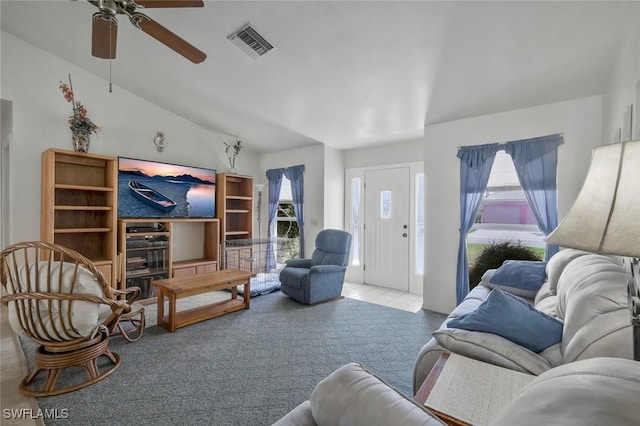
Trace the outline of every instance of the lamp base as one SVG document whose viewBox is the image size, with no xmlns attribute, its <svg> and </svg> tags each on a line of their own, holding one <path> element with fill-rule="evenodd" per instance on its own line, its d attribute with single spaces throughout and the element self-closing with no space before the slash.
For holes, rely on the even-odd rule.
<svg viewBox="0 0 640 426">
<path fill-rule="evenodd" d="M 633 342 L 633 359 L 640 362 L 640 258 L 629 258 L 624 261 L 628 265 L 630 276 L 628 286 L 628 302 L 630 313 L 630 321 L 632 326 Z"/>
<path fill-rule="evenodd" d="M 640 319 L 636 318 L 631 318 L 631 322 L 633 329 L 633 352 L 634 352 L 633 356 L 635 361 L 640 361 Z"/>
</svg>

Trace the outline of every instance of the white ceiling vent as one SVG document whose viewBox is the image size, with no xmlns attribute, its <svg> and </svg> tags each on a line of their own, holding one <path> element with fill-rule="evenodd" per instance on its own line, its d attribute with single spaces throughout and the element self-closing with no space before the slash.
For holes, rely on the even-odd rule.
<svg viewBox="0 0 640 426">
<path fill-rule="evenodd" d="M 256 59 L 266 54 L 275 47 L 271 44 L 254 29 L 250 24 L 247 24 L 239 30 L 233 33 L 227 37 L 228 39 L 237 45 L 250 56 L 254 59 Z"/>
</svg>

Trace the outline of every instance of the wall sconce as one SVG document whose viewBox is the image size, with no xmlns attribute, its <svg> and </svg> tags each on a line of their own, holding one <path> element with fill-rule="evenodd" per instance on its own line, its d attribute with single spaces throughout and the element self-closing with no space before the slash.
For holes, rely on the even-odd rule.
<svg viewBox="0 0 640 426">
<path fill-rule="evenodd" d="M 155 136 L 153 140 L 155 145 L 158 152 L 163 152 L 164 148 L 168 145 L 168 141 L 166 140 L 164 132 L 158 131 Z"/>
</svg>

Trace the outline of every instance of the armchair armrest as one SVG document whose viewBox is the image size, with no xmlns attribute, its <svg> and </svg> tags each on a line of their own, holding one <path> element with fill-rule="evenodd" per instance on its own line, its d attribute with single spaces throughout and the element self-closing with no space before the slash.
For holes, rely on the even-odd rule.
<svg viewBox="0 0 640 426">
<path fill-rule="evenodd" d="M 342 272 L 346 271 L 346 267 L 345 266 L 333 265 L 317 265 L 309 268 L 310 270 L 309 272 L 321 273 L 325 273 Z"/>
<path fill-rule="evenodd" d="M 304 268 L 308 269 L 312 267 L 312 264 L 311 259 L 304 259 L 292 258 L 294 259 L 289 259 L 285 261 L 286 267 L 302 268 Z"/>
<path fill-rule="evenodd" d="M 113 292 L 116 297 L 120 296 L 124 296 L 124 299 L 129 303 L 133 302 L 133 301 L 137 300 L 141 293 L 141 289 L 138 287 L 132 286 L 134 287 L 128 287 L 124 290 L 120 290 L 114 289 Z"/>
</svg>

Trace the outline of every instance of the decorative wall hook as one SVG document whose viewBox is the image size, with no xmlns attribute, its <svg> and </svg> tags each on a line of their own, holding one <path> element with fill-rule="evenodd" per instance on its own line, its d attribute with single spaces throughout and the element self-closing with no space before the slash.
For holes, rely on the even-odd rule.
<svg viewBox="0 0 640 426">
<path fill-rule="evenodd" d="M 153 140 L 158 152 L 163 152 L 164 148 L 168 145 L 168 141 L 165 139 L 165 135 L 164 132 L 158 131 L 155 136 Z"/>
</svg>

